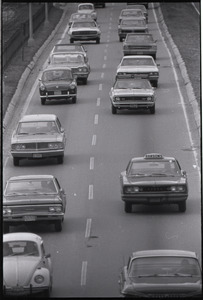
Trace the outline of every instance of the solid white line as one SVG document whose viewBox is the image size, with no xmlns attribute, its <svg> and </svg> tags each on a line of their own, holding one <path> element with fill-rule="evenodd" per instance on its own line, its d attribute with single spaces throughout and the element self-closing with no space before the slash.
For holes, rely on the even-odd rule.
<svg viewBox="0 0 203 300">
<path fill-rule="evenodd" d="M 192 147 L 194 147 L 194 145 L 190 128 L 189 124 L 189 120 L 187 114 L 184 101 L 184 98 L 181 91 L 178 78 L 177 72 L 176 72 L 172 57 L 171 53 L 170 52 L 169 48 L 168 48 L 161 31 L 159 26 L 155 11 L 153 5 L 153 12 L 157 26 L 158 29 L 163 42 L 165 46 L 169 56 L 171 62 L 172 68 L 174 74 L 175 80 L 177 87 L 183 110 L 186 123 L 188 133 L 190 141 Z M 193 150 L 195 151 L 192 151 L 194 156 L 195 161 L 197 166 L 199 165 L 197 155 L 198 157 L 197 151 Z M 199 177 L 201 176 L 199 167 L 198 169 L 199 173 Z"/>
<path fill-rule="evenodd" d="M 106 68 L 106 64 L 103 64 L 102 68 Z"/>
<path fill-rule="evenodd" d="M 93 198 L 93 185 L 89 185 L 89 189 L 88 200 L 92 200 Z"/>
<path fill-rule="evenodd" d="M 193 2 L 191 3 L 194 8 L 199 15 L 200 15 L 200 13 L 196 6 L 195 7 L 195 3 Z"/>
<path fill-rule="evenodd" d="M 100 106 L 100 98 L 97 98 L 97 106 Z"/>
<path fill-rule="evenodd" d="M 81 276 L 81 286 L 86 285 L 86 281 L 87 267 L 87 261 L 83 261 L 82 263 Z"/>
<path fill-rule="evenodd" d="M 95 114 L 94 123 L 96 126 L 98 123 L 98 114 Z"/>
<path fill-rule="evenodd" d="M 86 225 L 85 238 L 89 238 L 90 237 L 91 227 L 92 219 L 87 219 Z"/>
<path fill-rule="evenodd" d="M 90 157 L 90 170 L 93 170 L 94 168 L 94 157 Z"/>
<path fill-rule="evenodd" d="M 102 88 L 102 84 L 99 84 L 99 89 L 101 92 Z"/>
<path fill-rule="evenodd" d="M 96 144 L 96 140 L 97 136 L 95 135 L 93 135 L 92 140 L 92 146 L 95 146 Z"/>
</svg>

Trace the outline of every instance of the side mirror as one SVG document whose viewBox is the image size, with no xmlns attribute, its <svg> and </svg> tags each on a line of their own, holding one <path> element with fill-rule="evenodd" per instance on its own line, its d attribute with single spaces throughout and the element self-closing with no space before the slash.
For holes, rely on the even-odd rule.
<svg viewBox="0 0 203 300">
<path fill-rule="evenodd" d="M 46 253 L 45 258 L 50 258 L 51 256 L 51 254 L 47 254 Z"/>
<path fill-rule="evenodd" d="M 64 133 L 64 129 L 65 128 L 61 127 L 61 133 Z"/>
<path fill-rule="evenodd" d="M 185 176 L 186 176 L 186 171 L 182 170 L 182 175 Z"/>
</svg>

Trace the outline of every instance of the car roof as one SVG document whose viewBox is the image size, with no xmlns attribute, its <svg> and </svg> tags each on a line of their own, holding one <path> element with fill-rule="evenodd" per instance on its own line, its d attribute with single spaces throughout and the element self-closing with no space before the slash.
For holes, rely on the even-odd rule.
<svg viewBox="0 0 203 300">
<path fill-rule="evenodd" d="M 46 175 L 42 174 L 44 175 L 39 174 L 41 175 L 37 175 L 33 174 L 35 175 L 25 175 L 13 176 L 8 179 L 8 181 L 19 180 L 23 180 L 38 179 L 52 179 L 55 177 L 52 175 Z"/>
<path fill-rule="evenodd" d="M 152 257 L 161 256 L 171 256 L 178 257 L 176 256 L 185 257 L 197 258 L 195 252 L 183 250 L 178 250 L 162 249 L 158 249 L 156 250 L 147 250 L 137 251 L 132 253 L 132 258 L 145 257 L 154 256 Z"/>
<path fill-rule="evenodd" d="M 127 58 L 131 59 L 130 58 L 142 59 L 149 58 L 153 59 L 152 56 L 148 55 L 125 55 L 125 57 L 124 55 L 122 59 Z"/>
<path fill-rule="evenodd" d="M 35 242 L 40 243 L 42 242 L 42 238 L 38 235 L 33 233 L 27 232 L 18 232 L 16 233 L 11 233 L 3 234 L 3 242 L 16 241 L 31 241 Z"/>
<path fill-rule="evenodd" d="M 139 8 L 124 8 L 126 9 L 122 9 L 121 12 L 122 13 L 124 11 L 141 11 L 141 12 L 143 11 Z"/>
<path fill-rule="evenodd" d="M 92 3 L 82 3 L 78 4 L 78 6 L 83 5 L 90 5 L 94 6 L 94 4 Z"/>
<path fill-rule="evenodd" d="M 23 122 L 38 121 L 55 121 L 57 118 L 58 117 L 54 114 L 34 114 L 30 115 L 27 115 L 23 116 L 19 122 Z"/>
<path fill-rule="evenodd" d="M 56 46 L 63 46 L 61 47 L 66 46 L 64 47 L 68 46 L 72 46 L 71 47 L 75 46 L 79 46 L 83 47 L 83 45 L 79 43 L 75 44 L 67 43 L 57 43 L 59 44 L 55 44 L 54 48 Z"/>
<path fill-rule="evenodd" d="M 142 157 L 135 157 L 131 158 L 131 162 L 142 161 L 152 161 L 157 160 L 155 161 L 159 160 L 161 161 L 165 160 L 163 161 L 173 160 L 177 160 L 173 157 L 167 157 L 162 155 L 158 153 L 151 153 L 147 154 Z M 150 155 L 153 156 L 155 157 L 149 157 Z M 158 157 L 159 154 L 162 157 Z M 148 158 L 144 156 L 147 156 L 148 154 Z"/>
</svg>

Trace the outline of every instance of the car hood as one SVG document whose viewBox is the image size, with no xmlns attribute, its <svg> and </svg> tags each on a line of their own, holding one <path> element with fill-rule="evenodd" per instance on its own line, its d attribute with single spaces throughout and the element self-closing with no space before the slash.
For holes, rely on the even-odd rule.
<svg viewBox="0 0 203 300">
<path fill-rule="evenodd" d="M 70 30 L 71 32 L 75 31 L 73 32 L 77 31 L 75 32 L 80 31 L 78 32 L 87 31 L 91 31 L 96 30 L 94 31 L 99 31 L 99 29 L 95 27 L 96 28 L 91 27 L 87 27 L 83 28 L 85 27 L 82 27 L 78 28 L 71 28 Z"/>
<path fill-rule="evenodd" d="M 44 204 L 57 202 L 57 203 L 59 202 L 59 198 L 57 195 L 49 194 L 27 194 L 23 195 L 20 195 L 4 196 L 3 204 L 5 205 L 9 205 L 30 204 Z"/>
<path fill-rule="evenodd" d="M 29 135 L 25 135 L 19 136 L 21 135 L 15 136 L 13 137 L 11 143 L 29 143 L 46 142 L 60 142 L 61 140 L 61 134 L 57 133 L 52 133 L 54 134 L 47 133 L 49 134 L 43 134 Z"/>
<path fill-rule="evenodd" d="M 128 73 L 133 72 L 158 72 L 158 68 L 155 66 L 148 66 L 142 65 L 144 66 L 120 66 L 118 67 L 117 72 L 124 72 Z"/>
<path fill-rule="evenodd" d="M 38 265 L 40 261 L 40 257 L 35 257 L 27 256 L 29 257 L 23 256 L 11 256 L 13 257 L 8 257 L 4 258 L 3 265 L 3 276 L 6 286 L 24 286 L 29 284 L 32 276 Z"/>
<path fill-rule="evenodd" d="M 182 177 L 178 176 L 156 176 L 151 177 L 147 176 L 135 176 L 131 177 L 127 176 L 128 177 L 124 176 L 124 183 L 127 184 L 146 185 L 154 185 L 158 184 L 159 185 L 176 184 L 184 184 L 186 183 L 186 179 Z"/>
<path fill-rule="evenodd" d="M 132 96 L 130 95 L 137 96 L 152 96 L 154 93 L 154 91 L 150 89 L 114 89 L 112 94 L 115 96 Z"/>
</svg>

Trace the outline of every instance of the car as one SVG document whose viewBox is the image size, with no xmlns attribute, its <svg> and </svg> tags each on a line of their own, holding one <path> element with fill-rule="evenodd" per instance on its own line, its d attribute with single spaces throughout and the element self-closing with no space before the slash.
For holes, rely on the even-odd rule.
<svg viewBox="0 0 203 300">
<path fill-rule="evenodd" d="M 65 43 L 67 44 L 56 44 L 53 48 L 50 54 L 50 55 L 48 63 L 50 63 L 50 59 L 52 54 L 55 53 L 71 53 L 80 54 L 84 55 L 85 62 L 88 62 L 87 50 L 84 47 L 84 46 L 78 43 L 76 44 L 71 44 Z"/>
<path fill-rule="evenodd" d="M 50 66 L 58 66 L 60 65 L 72 70 L 73 76 L 77 77 L 77 81 L 80 80 L 85 84 L 87 83 L 87 81 L 90 71 L 90 67 L 88 63 L 86 62 L 85 61 L 84 55 L 80 53 L 81 54 L 73 53 L 68 53 L 64 52 L 66 53 L 53 53 L 50 58 Z"/>
<path fill-rule="evenodd" d="M 46 101 L 53 100 L 57 100 L 64 99 L 68 100 L 71 99 L 72 103 L 76 103 L 77 97 L 77 85 L 76 78 L 73 74 L 73 72 L 71 68 L 52 66 L 48 66 L 42 73 L 41 79 L 40 77 L 39 80 L 39 92 L 42 106 L 43 105 L 45 105 Z"/>
<path fill-rule="evenodd" d="M 158 85 L 159 73 L 159 69 L 152 56 L 144 55 L 128 55 L 130 56 L 125 55 L 121 60 L 120 64 L 118 65 L 117 70 L 116 78 L 132 78 L 137 77 L 135 78 L 141 77 L 139 78 L 147 79 L 151 82 L 152 86 L 157 87 Z"/>
<path fill-rule="evenodd" d="M 11 154 L 13 157 L 13 162 L 14 166 L 19 166 L 20 160 L 25 159 L 33 159 L 56 158 L 58 163 L 62 165 L 64 158 L 64 154 L 66 142 L 66 136 L 64 128 L 62 127 L 59 118 L 54 114 L 32 114 L 30 115 L 24 115 L 18 123 L 16 128 L 13 132 L 11 140 Z"/>
<path fill-rule="evenodd" d="M 156 60 L 157 51 L 157 47 L 156 40 L 154 40 L 153 35 L 149 33 L 128 33 L 123 43 L 123 51 L 124 55 L 150 55 Z"/>
<path fill-rule="evenodd" d="M 75 13 L 71 14 L 69 21 L 69 28 L 72 24 L 74 20 L 75 21 L 81 20 L 81 21 L 85 19 L 85 20 L 88 19 L 86 20 L 91 20 L 93 19 L 90 13 Z"/>
<path fill-rule="evenodd" d="M 148 31 L 148 27 L 145 20 L 141 19 L 132 18 L 134 19 L 132 19 L 128 18 L 130 19 L 125 19 L 121 20 L 121 22 L 118 26 L 118 31 L 119 41 L 122 42 L 122 41 L 126 36 L 129 33 L 147 33 Z"/>
<path fill-rule="evenodd" d="M 188 187 L 186 171 L 182 170 L 177 159 L 173 157 L 166 157 L 159 153 L 150 153 L 140 157 L 133 157 L 129 162 L 125 171 L 121 172 L 120 176 L 121 198 L 125 205 L 125 212 L 129 214 L 132 210 L 132 205 L 137 204 L 150 205 L 177 204 L 180 212 L 186 212 L 186 201 L 188 197 Z"/>
<path fill-rule="evenodd" d="M 131 2 L 127 2 L 127 5 L 130 9 L 130 7 L 138 4 L 138 3 L 145 6 L 147 10 L 149 7 L 149 2 L 142 2 L 138 1 L 140 2 L 134 2 L 136 3 Z"/>
<path fill-rule="evenodd" d="M 90 3 L 80 3 L 82 4 L 78 4 L 78 7 L 77 12 L 80 13 L 87 13 L 91 14 L 93 20 L 97 21 L 97 13 L 94 7 L 94 4 Z"/>
<path fill-rule="evenodd" d="M 35 223 L 42 222 L 50 224 L 54 224 L 56 231 L 61 231 L 66 209 L 66 195 L 65 191 L 61 186 L 57 178 L 52 175 L 24 175 L 20 176 L 15 176 L 8 179 L 6 183 L 3 195 L 3 214 L 4 232 L 9 232 L 9 227 L 22 224 Z"/>
<path fill-rule="evenodd" d="M 120 292 L 124 297 L 145 298 L 155 299 L 162 298 L 166 298 L 170 299 L 175 298 L 184 298 L 191 299 L 202 296 L 202 274 L 199 261 L 195 252 L 183 250 L 169 249 L 157 249 L 152 250 L 142 250 L 134 252 L 130 255 L 127 265 L 123 267 L 119 277 L 119 286 Z"/>
<path fill-rule="evenodd" d="M 2 293 L 4 297 L 8 296 L 12 296 L 17 298 L 27 296 L 41 295 L 47 297 L 51 295 L 53 280 L 53 268 L 51 258 L 51 254 L 46 254 L 43 239 L 39 235 L 27 232 L 19 232 L 17 233 L 11 233 L 3 234 L 3 286 Z"/>
<path fill-rule="evenodd" d="M 94 40 L 98 45 L 100 42 L 100 38 L 101 34 L 100 27 L 95 21 L 89 21 L 85 20 L 87 21 L 74 21 L 71 26 L 68 32 L 68 33 L 70 37 L 70 43 L 72 43 L 75 41 L 90 41 Z"/>
<path fill-rule="evenodd" d="M 145 17 L 141 9 L 125 9 L 121 10 L 121 12 L 119 16 L 118 23 L 119 25 L 121 22 L 121 20 L 126 19 L 131 19 L 135 18 L 138 19 L 142 19 L 146 21 Z"/>
<path fill-rule="evenodd" d="M 111 105 L 112 114 L 116 114 L 117 110 L 121 110 L 125 109 L 132 110 L 141 108 L 142 109 L 149 109 L 152 115 L 155 113 L 155 102 L 156 98 L 154 90 L 150 83 L 147 79 L 133 78 L 134 79 L 128 78 L 123 78 L 121 79 L 116 79 L 114 84 L 110 91 L 110 95 Z"/>
<path fill-rule="evenodd" d="M 132 5 L 129 6 L 128 4 L 126 7 L 128 9 L 141 9 L 143 13 L 147 23 L 148 21 L 148 11 L 145 5 L 143 4 L 136 4 Z"/>
</svg>

